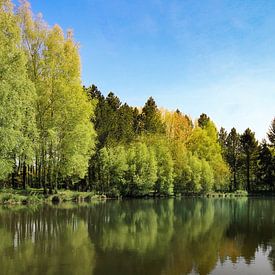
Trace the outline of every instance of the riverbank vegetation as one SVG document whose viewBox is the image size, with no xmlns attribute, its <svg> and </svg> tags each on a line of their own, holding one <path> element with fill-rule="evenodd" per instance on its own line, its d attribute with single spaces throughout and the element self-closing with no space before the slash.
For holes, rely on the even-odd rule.
<svg viewBox="0 0 275 275">
<path fill-rule="evenodd" d="M 275 192 L 275 117 L 268 131 L 268 141 L 258 142 L 250 128 L 240 135 L 234 127 L 228 134 L 224 128 L 218 131 L 213 121 L 205 113 L 195 120 L 179 110 L 171 111 L 159 108 L 151 96 L 141 108 L 129 106 L 111 92 L 105 97 L 96 86 L 83 87 L 81 83 L 81 70 L 78 44 L 74 40 L 72 31 L 68 31 L 66 36 L 58 25 L 51 27 L 46 24 L 41 15 L 34 16 L 27 1 L 22 1 L 20 6 L 15 9 L 9 0 L 1 0 L 0 6 L 0 188 L 11 188 L 15 190 L 34 188 L 43 188 L 43 194 L 54 194 L 60 189 L 95 193 L 112 197 L 163 196 L 188 193 L 231 192 L 238 190 Z"/>
</svg>

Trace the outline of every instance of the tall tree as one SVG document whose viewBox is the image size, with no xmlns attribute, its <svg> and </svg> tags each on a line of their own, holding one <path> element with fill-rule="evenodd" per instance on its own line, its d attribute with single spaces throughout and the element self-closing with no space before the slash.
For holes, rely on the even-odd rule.
<svg viewBox="0 0 275 275">
<path fill-rule="evenodd" d="M 273 165 L 273 159 L 271 151 L 268 146 L 265 140 L 263 142 L 260 146 L 259 153 L 257 158 L 258 162 L 257 172 L 258 182 L 261 185 L 265 188 L 267 188 L 271 190 L 274 190 L 274 178 L 273 173 L 275 169 Z"/>
<path fill-rule="evenodd" d="M 50 30 L 41 19 L 41 17 L 33 19 L 29 4 L 25 0 L 19 9 L 18 14 L 21 25 L 23 40 L 23 45 L 28 57 L 28 72 L 30 77 L 35 85 L 38 96 L 36 114 L 39 137 L 38 161 L 43 170 L 41 174 L 43 183 L 47 181 L 51 191 L 53 188 L 53 183 L 57 184 L 58 181 L 69 177 L 76 181 L 78 177 L 83 178 L 86 172 L 90 155 L 95 145 L 95 132 L 92 124 L 90 120 L 94 112 L 95 102 L 89 101 L 87 96 L 83 91 L 81 83 L 80 64 L 80 58 L 78 49 L 78 45 L 74 42 L 73 36 L 70 30 L 65 37 L 61 28 L 56 25 Z"/>
<path fill-rule="evenodd" d="M 258 143 L 255 137 L 255 133 L 253 132 L 252 132 L 249 128 L 245 130 L 245 132 L 241 135 L 240 139 L 242 147 L 242 149 L 245 155 L 246 178 L 246 187 L 248 192 L 251 191 L 251 169 L 255 160 L 255 158 L 258 146 Z"/>
<path fill-rule="evenodd" d="M 225 156 L 226 160 L 229 165 L 231 172 L 233 175 L 233 187 L 231 184 L 231 190 L 233 190 L 233 189 L 237 190 L 237 175 L 239 168 L 240 163 L 241 149 L 240 136 L 237 132 L 235 128 L 232 128 L 226 139 L 226 143 Z"/>
<path fill-rule="evenodd" d="M 141 120 L 142 124 L 141 127 L 144 132 L 147 133 L 153 134 L 158 133 L 164 133 L 165 129 L 165 127 L 162 121 L 160 111 L 159 111 L 154 99 L 150 97 L 145 104 L 142 110 L 141 116 Z"/>
<path fill-rule="evenodd" d="M 221 145 L 223 156 L 225 157 L 226 146 L 226 142 L 228 135 L 226 130 L 224 129 L 226 128 L 221 127 L 219 133 L 219 137 L 218 137 L 220 145 Z"/>
<path fill-rule="evenodd" d="M 18 21 L 13 11 L 13 4 L 8 0 L 2 0 L 0 4 L 0 93 L 0 179 L 5 179 L 11 173 L 20 157 L 24 168 L 23 172 L 24 176 L 27 163 L 32 161 L 34 156 L 35 136 L 36 129 L 34 115 L 34 106 L 36 95 L 34 88 L 31 82 L 28 78 L 26 70 L 26 58 L 21 46 L 21 42 L 20 31 Z M 25 187 L 25 178 L 23 178 L 23 187 Z"/>
<path fill-rule="evenodd" d="M 271 144 L 271 145 L 275 147 L 275 117 L 272 121 L 268 132 L 267 135 Z"/>
<path fill-rule="evenodd" d="M 135 135 L 134 122 L 134 109 L 127 104 L 125 103 L 119 108 L 118 113 L 118 119 L 116 136 L 118 141 L 129 143 L 130 142 L 134 139 Z"/>
</svg>

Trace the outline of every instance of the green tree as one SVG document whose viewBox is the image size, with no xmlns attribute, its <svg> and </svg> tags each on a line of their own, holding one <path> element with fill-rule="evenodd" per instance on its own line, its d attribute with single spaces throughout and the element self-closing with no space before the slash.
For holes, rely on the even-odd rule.
<svg viewBox="0 0 275 275">
<path fill-rule="evenodd" d="M 255 157 L 257 152 L 258 144 L 255 137 L 255 133 L 253 133 L 249 128 L 247 129 L 246 129 L 244 133 L 241 135 L 240 140 L 242 146 L 242 150 L 245 156 L 246 179 L 246 185 L 247 191 L 251 191 L 251 170 L 255 163 Z"/>
<path fill-rule="evenodd" d="M 106 193 L 109 191 L 110 187 L 111 176 L 110 171 L 110 159 L 108 151 L 106 147 L 103 147 L 103 148 L 99 150 L 96 156 L 95 161 L 95 168 L 94 166 L 95 174 L 96 188 L 97 190 L 103 192 L 101 193 Z"/>
<path fill-rule="evenodd" d="M 275 147 L 275 117 L 272 121 L 268 132 L 267 135 L 271 144 L 271 145 Z"/>
<path fill-rule="evenodd" d="M 198 192 L 202 190 L 201 181 L 201 160 L 195 155 L 189 154 L 188 165 L 190 168 L 190 180 L 187 184 L 189 190 L 194 192 Z M 188 174 L 189 170 L 189 168 L 187 171 Z M 186 176 L 187 174 L 189 178 L 189 176 L 187 173 Z"/>
<path fill-rule="evenodd" d="M 202 113 L 199 118 L 198 121 L 198 126 L 202 128 L 203 128 L 210 122 L 210 118 L 204 113 Z"/>
<path fill-rule="evenodd" d="M 171 195 L 173 192 L 174 171 L 173 166 L 173 160 L 169 149 L 167 145 L 162 141 L 160 141 L 155 144 L 154 145 L 154 149 L 156 153 L 157 165 L 157 180 L 155 185 L 155 189 L 158 194 L 163 195 Z"/>
<path fill-rule="evenodd" d="M 13 12 L 13 4 L 8 0 L 0 1 L 0 93 L 0 179 L 6 179 L 11 172 L 16 168 L 16 163 L 20 158 L 23 168 L 23 187 L 25 187 L 26 181 L 26 165 L 32 161 L 34 156 L 36 131 L 34 106 L 36 97 L 36 94 L 33 86 L 27 75 L 26 68 L 26 57 L 20 45 L 21 43 L 20 31 L 17 18 Z"/>
<path fill-rule="evenodd" d="M 273 162 L 272 154 L 268 146 L 265 141 L 260 145 L 259 153 L 257 158 L 258 162 L 257 173 L 258 183 L 272 190 L 274 189 L 274 180 L 273 173 L 274 169 Z"/>
<path fill-rule="evenodd" d="M 213 170 L 210 165 L 206 160 L 202 160 L 201 163 L 201 184 L 200 182 L 201 187 L 204 192 L 212 190 L 214 183 L 214 175 Z"/>
<path fill-rule="evenodd" d="M 146 133 L 154 134 L 157 133 L 164 133 L 165 129 L 164 125 L 162 121 L 160 111 L 159 111 L 154 99 L 150 97 L 145 104 L 142 110 L 141 117 L 141 129 Z"/>
<path fill-rule="evenodd" d="M 117 140 L 122 142 L 125 143 L 130 143 L 135 137 L 134 118 L 134 111 L 132 107 L 125 103 L 119 108 L 118 113 L 117 131 L 116 134 Z"/>
<path fill-rule="evenodd" d="M 127 159 L 126 155 L 126 151 L 124 147 L 122 146 L 116 146 L 109 149 L 107 150 L 109 151 L 110 169 L 109 169 L 111 177 L 111 195 L 113 196 L 117 196 L 124 193 L 126 183 L 126 173 L 128 169 Z"/>
<path fill-rule="evenodd" d="M 128 187 L 127 185 L 128 194 L 131 195 L 137 196 L 149 194 L 149 192 L 153 190 L 153 187 L 157 180 L 157 163 L 155 154 L 153 148 L 148 148 L 145 143 L 141 142 L 134 142 L 129 148 L 127 154 L 127 159 L 128 169 L 126 179 L 127 177 Z"/>
<path fill-rule="evenodd" d="M 219 132 L 219 137 L 218 137 L 220 145 L 221 145 L 223 157 L 225 158 L 226 153 L 227 139 L 228 135 L 226 130 L 224 129 L 226 128 L 221 127 L 220 131 Z"/>
<path fill-rule="evenodd" d="M 50 190 L 57 186 L 58 182 L 69 178 L 74 182 L 85 176 L 88 165 L 88 161 L 95 146 L 95 131 L 91 122 L 91 118 L 94 112 L 95 102 L 88 99 L 87 95 L 83 91 L 81 83 L 81 68 L 78 46 L 75 42 L 71 31 L 70 30 L 65 38 L 61 28 L 56 25 L 50 30 L 40 17 L 33 19 L 29 4 L 24 1 L 18 11 L 18 16 L 20 19 L 23 41 L 23 46 L 28 57 L 28 70 L 29 76 L 35 85 L 37 94 L 36 109 L 36 118 L 39 135 L 39 144 L 37 152 L 37 166 L 42 168 L 43 172 L 39 175 L 42 183 L 47 182 Z"/>
<path fill-rule="evenodd" d="M 232 128 L 226 139 L 226 146 L 225 157 L 228 164 L 230 168 L 230 170 L 233 176 L 233 187 L 231 184 L 231 190 L 233 190 L 233 189 L 237 190 L 237 174 L 239 169 L 240 163 L 241 153 L 241 149 L 240 136 L 237 132 L 235 128 Z"/>
</svg>

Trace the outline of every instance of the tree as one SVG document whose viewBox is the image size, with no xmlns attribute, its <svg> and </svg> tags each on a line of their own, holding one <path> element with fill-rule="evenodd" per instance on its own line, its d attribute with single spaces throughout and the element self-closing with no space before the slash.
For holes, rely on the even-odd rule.
<svg viewBox="0 0 275 275">
<path fill-rule="evenodd" d="M 109 155 L 110 165 L 110 169 L 109 169 L 111 177 L 111 191 L 113 196 L 115 195 L 117 196 L 124 193 L 126 183 L 126 173 L 128 169 L 127 159 L 126 155 L 126 151 L 124 147 L 122 146 L 115 146 L 117 147 L 110 148 L 108 149 Z"/>
<path fill-rule="evenodd" d="M 257 175 L 259 184 L 264 185 L 271 190 L 273 190 L 274 189 L 273 174 L 274 169 L 273 162 L 272 154 L 265 141 L 263 141 L 263 142 L 260 146 L 259 153 L 257 159 L 258 160 Z"/>
<path fill-rule="evenodd" d="M 214 180 L 214 189 L 224 189 L 227 181 L 228 175 L 228 168 L 222 157 L 221 147 L 218 141 L 218 133 L 216 128 L 213 122 L 210 119 L 202 128 L 198 126 L 194 128 L 192 133 L 187 143 L 187 149 L 195 156 L 202 160 L 206 160 L 209 164 L 213 170 Z M 195 165 L 196 171 L 198 166 L 199 165 Z M 196 161 L 194 158 L 194 164 Z"/>
<path fill-rule="evenodd" d="M 154 152 L 152 148 L 148 148 L 145 143 L 141 142 L 137 142 L 132 144 L 129 148 L 127 152 L 127 163 L 129 168 L 127 172 L 127 179 L 128 185 L 127 190 L 129 195 L 136 196 L 140 196 L 144 195 L 149 194 L 149 192 L 153 190 L 153 187 L 157 179 L 157 166 L 156 157 Z"/>
<path fill-rule="evenodd" d="M 268 132 L 267 135 L 271 144 L 271 145 L 275 147 L 275 117 L 272 121 Z"/>
<path fill-rule="evenodd" d="M 221 127 L 220 131 L 219 132 L 219 137 L 218 137 L 220 145 L 221 145 L 223 155 L 225 158 L 226 147 L 226 143 L 228 135 L 225 129 L 226 128 Z"/>
<path fill-rule="evenodd" d="M 73 38 L 72 32 L 69 30 L 65 38 L 61 28 L 57 24 L 50 30 L 40 18 L 34 20 L 28 2 L 23 2 L 18 12 L 18 17 L 20 18 L 23 40 L 23 46 L 28 57 L 28 70 L 29 76 L 35 85 L 37 94 L 36 109 L 36 118 L 39 135 L 39 144 L 37 152 L 37 162 L 36 167 L 42 167 L 42 173 L 40 173 L 42 183 L 48 182 L 50 192 L 53 188 L 53 182 L 56 188 L 58 181 L 69 178 L 74 181 L 84 177 L 86 173 L 88 165 L 88 161 L 95 146 L 95 133 L 91 119 L 93 115 L 95 106 L 95 101 L 88 100 L 87 96 L 83 91 L 81 83 L 80 62 L 78 47 Z"/>
<path fill-rule="evenodd" d="M 98 152 L 95 159 L 95 165 L 94 167 L 95 173 L 96 189 L 97 190 L 103 192 L 101 193 L 106 193 L 109 191 L 110 187 L 110 182 L 111 178 L 110 171 L 110 159 L 108 151 L 106 147 L 102 147 Z"/>
<path fill-rule="evenodd" d="M 161 115 L 153 98 L 151 97 L 150 97 L 145 104 L 142 110 L 141 117 L 141 129 L 146 133 L 154 134 L 157 133 L 164 133 L 165 128 L 163 123 L 161 119 Z"/>
<path fill-rule="evenodd" d="M 199 192 L 202 190 L 201 181 L 201 161 L 197 156 L 190 153 L 189 155 L 188 164 L 189 168 L 190 166 L 190 180 L 187 184 L 189 190 L 195 192 Z M 188 168 L 187 173 L 189 172 L 189 169 Z"/>
<path fill-rule="evenodd" d="M 20 31 L 17 19 L 13 12 L 13 4 L 8 0 L 4 0 L 0 2 L 0 78 L 0 139 L 0 179 L 6 179 L 9 174 L 14 170 L 19 156 L 23 164 L 23 187 L 25 187 L 26 181 L 26 167 L 27 163 L 32 161 L 34 156 L 36 131 L 34 107 L 36 96 L 34 88 L 31 82 L 28 78 L 26 70 L 26 57 L 20 45 L 21 42 Z"/>
<path fill-rule="evenodd" d="M 204 113 L 202 113 L 199 118 L 198 121 L 198 126 L 202 128 L 203 128 L 210 122 L 210 118 Z"/>
<path fill-rule="evenodd" d="M 241 153 L 241 149 L 240 136 L 237 132 L 235 128 L 232 128 L 226 139 L 226 145 L 225 156 L 226 160 L 229 165 L 231 172 L 233 175 L 233 186 L 231 185 L 230 187 L 232 191 L 234 189 L 237 190 L 237 174 L 239 169 Z"/>
<path fill-rule="evenodd" d="M 118 116 L 117 129 L 116 136 L 117 140 L 126 143 L 132 142 L 134 138 L 136 134 L 135 135 L 134 122 L 134 110 L 129 105 L 125 103 L 119 108 L 118 112 Z"/>
<path fill-rule="evenodd" d="M 157 180 L 155 186 L 155 190 L 158 194 L 163 195 L 171 195 L 173 192 L 174 171 L 173 166 L 173 160 L 169 149 L 167 145 L 163 140 L 160 140 L 154 144 L 154 150 L 156 155 L 157 165 Z"/>
<path fill-rule="evenodd" d="M 184 143 L 186 142 L 192 131 L 192 123 L 191 119 L 187 116 L 182 114 L 179 110 L 174 111 L 176 112 L 171 112 L 166 110 L 162 110 L 162 116 L 165 123 L 166 134 L 169 139 L 174 140 L 172 141 L 178 140 Z"/>
<path fill-rule="evenodd" d="M 247 190 L 248 192 L 251 191 L 251 169 L 255 160 L 255 155 L 257 151 L 258 145 L 258 143 L 255 138 L 255 133 L 253 133 L 249 128 L 245 130 L 245 131 L 240 137 L 240 141 L 242 146 L 242 150 L 245 155 L 246 178 Z"/>
<path fill-rule="evenodd" d="M 201 187 L 204 192 L 212 190 L 214 183 L 214 175 L 213 170 L 210 165 L 206 160 L 202 160 L 201 163 L 201 184 L 200 182 Z"/>
</svg>

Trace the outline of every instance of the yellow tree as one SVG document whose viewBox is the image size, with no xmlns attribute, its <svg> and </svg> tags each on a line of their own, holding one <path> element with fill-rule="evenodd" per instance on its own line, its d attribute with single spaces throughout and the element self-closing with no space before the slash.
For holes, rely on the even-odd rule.
<svg viewBox="0 0 275 275">
<path fill-rule="evenodd" d="M 161 110 L 162 114 L 162 117 L 165 123 L 166 127 L 166 134 L 169 139 L 181 141 L 181 142 L 185 143 L 190 135 L 192 131 L 192 121 L 188 116 L 183 114 L 178 110 L 175 111 Z"/>
</svg>

